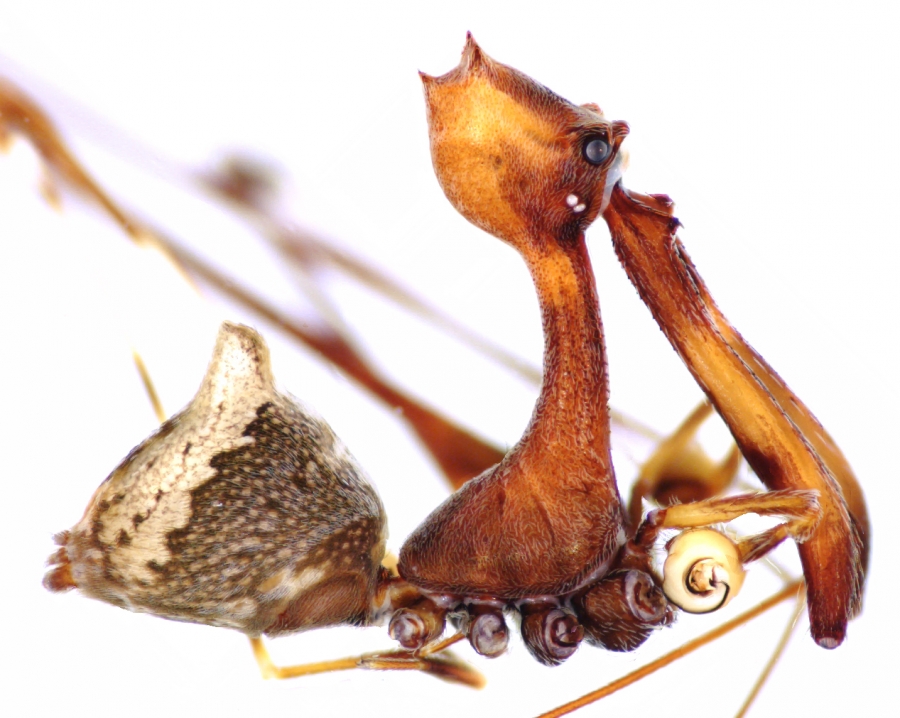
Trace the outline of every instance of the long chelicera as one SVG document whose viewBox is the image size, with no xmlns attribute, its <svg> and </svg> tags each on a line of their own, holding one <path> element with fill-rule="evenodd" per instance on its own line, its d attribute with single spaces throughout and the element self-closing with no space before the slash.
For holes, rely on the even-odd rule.
<svg viewBox="0 0 900 718">
<path fill-rule="evenodd" d="M 867 511 L 859 485 L 843 454 L 812 414 L 757 352 L 752 349 L 721 313 L 675 233 L 679 223 L 671 215 L 672 204 L 666 197 L 638 195 L 617 185 L 604 215 L 611 229 L 615 249 L 627 273 L 659 325 L 729 427 L 746 460 L 769 489 L 811 489 L 817 491 L 821 517 L 815 532 L 798 546 L 806 580 L 812 636 L 821 647 L 834 648 L 844 640 L 848 620 L 860 613 L 867 561 L 869 529 Z"/>
</svg>

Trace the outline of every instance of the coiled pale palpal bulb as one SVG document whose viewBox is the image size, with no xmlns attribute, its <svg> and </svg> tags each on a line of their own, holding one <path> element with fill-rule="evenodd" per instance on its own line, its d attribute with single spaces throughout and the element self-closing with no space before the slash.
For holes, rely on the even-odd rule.
<svg viewBox="0 0 900 718">
<path fill-rule="evenodd" d="M 743 584 L 745 573 L 738 548 L 732 540 L 719 531 L 712 529 L 694 529 L 683 531 L 667 544 L 668 556 L 664 565 L 663 591 L 670 602 L 689 613 L 709 613 L 723 608 L 738 594 Z"/>
</svg>

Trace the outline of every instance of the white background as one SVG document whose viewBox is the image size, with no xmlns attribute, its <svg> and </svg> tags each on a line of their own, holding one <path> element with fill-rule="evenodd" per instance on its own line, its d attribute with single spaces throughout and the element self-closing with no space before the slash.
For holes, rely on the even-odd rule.
<svg viewBox="0 0 900 718">
<path fill-rule="evenodd" d="M 893 553 L 896 419 L 897 241 L 897 80 L 896 23 L 885 3 L 823 3 L 796 11 L 784 4 L 660 6 L 595 1 L 538 5 L 477 3 L 285 9 L 269 2 L 243 7 L 157 2 L 144 12 L 95 2 L 61 11 L 54 2 L 4 8 L 0 34 L 0 72 L 13 76 L 41 99 L 92 170 L 123 202 L 199 247 L 214 248 L 223 264 L 289 305 L 294 288 L 240 227 L 185 190 L 176 194 L 130 168 L 201 167 L 228 150 L 243 149 L 278 163 L 289 176 L 288 199 L 293 217 L 375 261 L 462 320 L 536 362 L 540 355 L 539 320 L 524 266 L 512 251 L 470 226 L 451 209 L 432 176 L 417 69 L 439 75 L 456 65 L 467 29 L 494 58 L 519 68 L 575 102 L 597 101 L 610 117 L 631 123 L 629 188 L 673 196 L 687 247 L 725 313 L 815 411 L 855 465 L 869 501 L 875 538 L 865 610 L 841 648 L 827 653 L 809 639 L 805 618 L 753 715 L 885 715 L 896 693 Z M 260 680 L 242 635 L 127 613 L 73 594 L 52 596 L 39 586 L 52 534 L 75 523 L 97 483 L 156 424 L 129 360 L 132 344 L 143 352 L 170 413 L 188 401 L 203 374 L 218 320 L 245 317 L 238 309 L 196 299 L 162 262 L 132 248 L 106 221 L 68 197 L 63 214 L 53 213 L 38 197 L 35 159 L 21 144 L 0 160 L 0 362 L 3 576 L 3 702 L 18 715 L 499 715 L 533 715 L 597 687 L 715 623 L 713 618 L 684 619 L 631 656 L 584 648 L 566 666 L 548 670 L 533 662 L 516 639 L 509 655 L 492 662 L 473 657 L 490 682 L 477 693 L 417 675 L 348 673 L 277 684 Z M 391 376 L 497 442 L 512 444 L 528 417 L 535 391 L 360 292 L 337 284 L 346 316 Z M 371 474 L 387 505 L 394 547 L 446 494 L 434 471 L 394 418 L 261 324 L 270 341 L 280 383 L 324 413 Z M 665 432 L 673 428 L 700 397 L 616 264 L 602 221 L 590 233 L 610 354 L 613 405 Z M 672 716 L 733 714 L 789 615 L 785 608 L 582 715 L 662 712 Z M 391 645 L 382 629 L 347 629 L 279 639 L 271 649 L 281 663 L 319 660 Z M 736 610 L 745 609 L 778 584 L 763 567 L 754 571 Z M 150 159 L 119 132 L 153 149 Z M 624 483 L 635 468 L 626 461 L 619 468 Z"/>
</svg>

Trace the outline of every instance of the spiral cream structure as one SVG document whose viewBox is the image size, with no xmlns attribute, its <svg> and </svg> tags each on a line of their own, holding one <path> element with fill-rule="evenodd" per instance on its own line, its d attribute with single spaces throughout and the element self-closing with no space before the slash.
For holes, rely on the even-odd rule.
<svg viewBox="0 0 900 718">
<path fill-rule="evenodd" d="M 727 536 L 713 529 L 698 529 L 683 532 L 672 540 L 668 548 L 668 556 L 664 565 L 664 575 L 663 590 L 668 600 L 688 613 L 709 613 L 724 607 L 741 589 L 745 574 L 737 546 Z"/>
</svg>

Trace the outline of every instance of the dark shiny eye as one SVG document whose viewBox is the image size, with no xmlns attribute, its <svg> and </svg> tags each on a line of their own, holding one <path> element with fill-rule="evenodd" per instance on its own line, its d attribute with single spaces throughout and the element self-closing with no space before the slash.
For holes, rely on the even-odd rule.
<svg viewBox="0 0 900 718">
<path fill-rule="evenodd" d="M 600 165 L 609 157 L 611 150 L 609 143 L 602 137 L 593 137 L 584 144 L 583 151 L 584 158 L 590 163 L 594 165 Z"/>
</svg>

